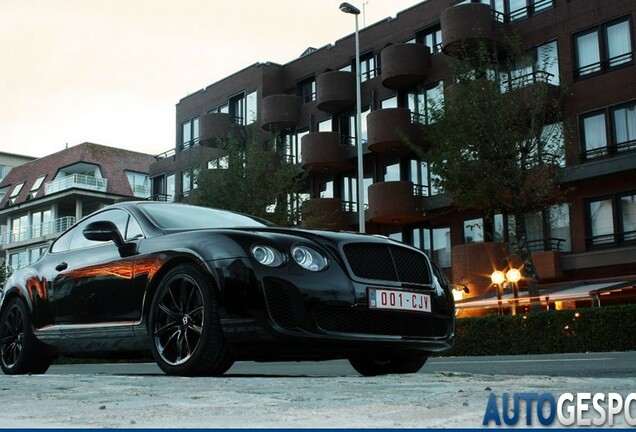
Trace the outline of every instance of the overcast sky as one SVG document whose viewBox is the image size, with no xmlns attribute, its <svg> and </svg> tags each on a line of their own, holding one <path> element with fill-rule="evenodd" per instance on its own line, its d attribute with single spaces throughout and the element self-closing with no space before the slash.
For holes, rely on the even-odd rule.
<svg viewBox="0 0 636 432">
<path fill-rule="evenodd" d="M 321 47 L 353 32 L 354 17 L 338 11 L 340 0 L 0 0 L 0 151 L 40 157 L 85 141 L 157 154 L 174 147 L 175 105 L 181 98 L 255 62 L 287 63 L 297 57 L 309 46 Z M 360 25 L 374 23 L 416 4 L 419 0 L 367 0 L 364 6 L 365 16 L 360 18 Z M 363 10 L 362 1 L 352 1 L 354 5 Z"/>
</svg>

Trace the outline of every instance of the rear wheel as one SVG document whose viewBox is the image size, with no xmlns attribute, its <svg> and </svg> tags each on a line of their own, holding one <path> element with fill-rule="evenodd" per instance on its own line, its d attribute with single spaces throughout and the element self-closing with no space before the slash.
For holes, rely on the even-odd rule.
<svg viewBox="0 0 636 432">
<path fill-rule="evenodd" d="M 39 374 L 46 372 L 50 365 L 52 360 L 41 344 L 34 336 L 31 324 L 31 316 L 27 304 L 23 299 L 16 297 L 9 302 L 0 320 L 0 366 L 5 374 L 15 375 L 28 373 Z"/>
<path fill-rule="evenodd" d="M 363 376 L 374 376 L 390 374 L 406 374 L 417 373 L 427 361 L 428 356 L 404 356 L 384 359 L 362 358 L 360 357 L 350 358 L 349 361 L 353 368 Z"/>
<path fill-rule="evenodd" d="M 152 351 L 156 362 L 165 373 L 172 375 L 194 376 L 201 375 L 223 375 L 233 364 L 221 327 L 216 296 L 205 274 L 194 265 L 182 264 L 168 272 L 158 287 L 150 309 L 149 324 Z"/>
</svg>

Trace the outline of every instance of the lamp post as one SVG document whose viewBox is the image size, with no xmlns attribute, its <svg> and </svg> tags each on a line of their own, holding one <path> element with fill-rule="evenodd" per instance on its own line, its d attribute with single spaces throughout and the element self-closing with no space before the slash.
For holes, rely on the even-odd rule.
<svg viewBox="0 0 636 432">
<path fill-rule="evenodd" d="M 497 290 L 498 309 L 500 316 L 503 312 L 502 305 L 502 289 L 506 283 L 511 283 L 513 292 L 512 315 L 516 315 L 517 310 L 518 296 L 517 283 L 521 278 L 521 274 L 519 270 L 515 268 L 510 268 L 506 273 L 498 270 L 494 271 L 491 275 L 491 281 L 496 286 Z"/>
<path fill-rule="evenodd" d="M 355 15 L 355 32 L 356 78 L 356 137 L 355 141 L 357 152 L 357 203 L 359 227 L 359 232 L 364 234 L 365 230 L 364 191 L 363 150 L 361 140 L 361 81 L 360 58 L 359 30 L 358 17 L 360 13 L 359 9 L 349 3 L 345 2 L 340 4 L 339 8 L 342 12 Z"/>
<path fill-rule="evenodd" d="M 496 270 L 491 275 L 491 281 L 495 286 L 497 290 L 498 315 L 503 315 L 502 300 L 502 293 L 501 291 L 502 285 L 505 280 L 505 276 L 502 271 Z"/>
</svg>

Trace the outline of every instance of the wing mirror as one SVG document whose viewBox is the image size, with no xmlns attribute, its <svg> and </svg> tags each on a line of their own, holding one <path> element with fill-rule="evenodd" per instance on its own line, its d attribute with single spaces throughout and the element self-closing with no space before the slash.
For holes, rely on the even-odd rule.
<svg viewBox="0 0 636 432">
<path fill-rule="evenodd" d="M 112 221 L 96 221 L 87 225 L 83 231 L 83 234 L 86 239 L 93 241 L 113 241 L 118 248 L 123 247 L 125 243 L 122 236 L 117 227 Z"/>
</svg>

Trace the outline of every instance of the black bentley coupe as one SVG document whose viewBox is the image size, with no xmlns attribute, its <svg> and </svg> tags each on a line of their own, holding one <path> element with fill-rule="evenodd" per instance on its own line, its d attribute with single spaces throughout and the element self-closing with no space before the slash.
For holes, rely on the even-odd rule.
<svg viewBox="0 0 636 432">
<path fill-rule="evenodd" d="M 0 314 L 0 366 L 6 374 L 45 373 L 54 357 L 61 355 L 129 355 L 150 352 L 164 373 L 175 375 L 222 375 L 238 360 L 260 361 L 348 359 L 356 370 L 364 376 L 418 372 L 430 354 L 451 348 L 455 332 L 454 303 L 449 281 L 423 252 L 385 237 L 342 232 L 332 232 L 277 227 L 257 218 L 226 211 L 180 204 L 152 202 L 127 202 L 109 206 L 81 220 L 54 241 L 39 261 L 10 275 L 3 289 Z"/>
</svg>

